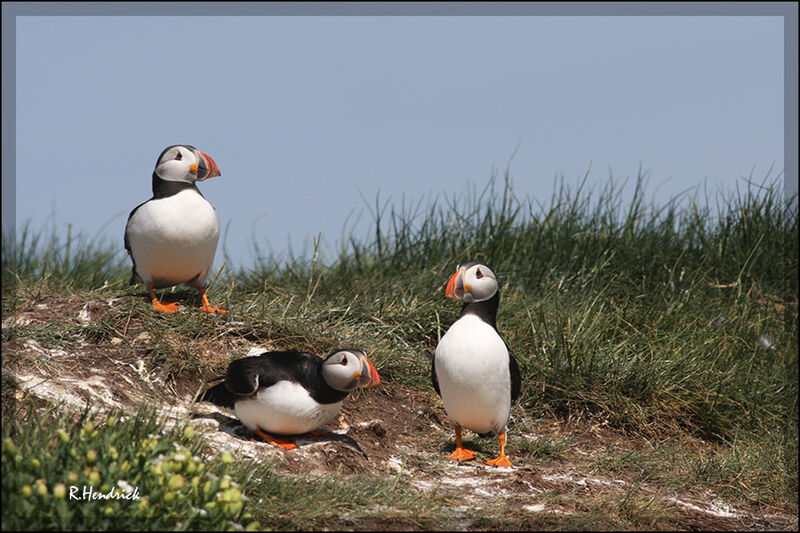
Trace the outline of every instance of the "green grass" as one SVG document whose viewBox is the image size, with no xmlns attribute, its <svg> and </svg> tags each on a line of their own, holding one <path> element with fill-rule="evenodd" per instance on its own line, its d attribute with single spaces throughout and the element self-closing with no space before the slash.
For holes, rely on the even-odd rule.
<svg viewBox="0 0 800 533">
<path fill-rule="evenodd" d="M 211 339 L 243 339 L 323 354 L 343 345 L 365 348 L 386 381 L 429 392 L 430 356 L 442 334 L 456 318 L 461 306 L 443 297 L 444 284 L 459 262 L 483 259 L 499 276 L 502 294 L 497 326 L 521 365 L 525 381 L 518 408 L 527 421 L 549 414 L 564 418 L 578 414 L 647 439 L 692 437 L 720 446 L 716 454 L 681 463 L 659 478 L 720 488 L 743 481 L 744 486 L 729 491 L 744 499 L 792 509 L 797 500 L 798 268 L 797 197 L 789 210 L 781 192 L 781 176 L 740 181 L 733 193 L 691 191 L 657 207 L 646 201 L 647 176 L 639 175 L 633 184 L 612 182 L 597 191 L 587 187 L 585 179 L 572 186 L 561 180 L 547 204 L 514 195 L 510 176 L 491 179 L 485 189 L 403 205 L 375 199 L 371 237 L 347 236 L 335 258 L 290 259 L 283 264 L 264 256 L 253 265 L 237 265 L 220 274 L 209 291 L 212 302 L 232 311 L 225 319 L 189 321 L 151 314 L 144 297 L 126 298 L 91 330 L 97 341 L 118 337 L 132 323 L 153 335 L 149 363 L 171 376 L 207 368 L 208 363 L 191 350 L 191 343 Z M 66 242 L 34 236 L 24 227 L 14 246 L 3 236 L 3 314 L 34 300 L 76 294 L 97 299 L 144 293 L 141 287 L 128 289 L 129 265 L 112 247 L 95 246 L 71 234 Z M 34 338 L 46 347 L 77 346 L 75 322 L 66 321 L 54 328 L 34 325 L 3 328 L 4 343 L 16 337 Z M 560 456 L 564 442 L 523 440 L 515 444 L 532 460 Z M 597 463 L 603 469 L 623 468 L 625 461 L 657 476 L 653 460 L 670 461 L 669 456 L 644 455 Z M 269 519 L 286 528 L 325 524 L 324 520 L 280 521 L 278 513 Z M 628 204 L 622 201 L 623 188 L 630 185 L 636 191 Z M 643 519 L 631 523 L 646 528 L 649 507 L 641 505 Z M 193 305 L 196 294 L 178 290 L 176 295 Z M 754 453 L 760 446 L 777 453 Z"/>
</svg>

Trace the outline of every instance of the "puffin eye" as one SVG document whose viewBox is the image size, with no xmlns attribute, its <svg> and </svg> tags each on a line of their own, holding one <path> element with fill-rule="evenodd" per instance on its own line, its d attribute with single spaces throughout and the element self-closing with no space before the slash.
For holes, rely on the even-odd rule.
<svg viewBox="0 0 800 533">
<path fill-rule="evenodd" d="M 349 363 L 348 362 L 346 355 L 342 360 L 340 364 L 344 366 L 345 366 Z"/>
<path fill-rule="evenodd" d="M 476 278 L 479 279 L 483 277 L 483 274 L 480 269 L 477 269 L 476 274 Z"/>
<path fill-rule="evenodd" d="M 181 152 L 179 151 L 178 151 L 175 158 L 177 160 L 181 160 L 182 158 L 183 157 Z"/>
</svg>

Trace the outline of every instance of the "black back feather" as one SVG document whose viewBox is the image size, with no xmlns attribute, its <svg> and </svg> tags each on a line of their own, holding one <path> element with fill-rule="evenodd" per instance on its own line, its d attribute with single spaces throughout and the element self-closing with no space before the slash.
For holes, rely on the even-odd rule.
<svg viewBox="0 0 800 533">
<path fill-rule="evenodd" d="M 327 384 L 322 375 L 322 367 L 323 359 L 314 354 L 296 351 L 276 351 L 263 353 L 258 356 L 242 358 L 231 362 L 227 370 L 224 382 L 208 389 L 201 399 L 223 407 L 232 408 L 236 400 L 253 396 L 261 389 L 269 387 L 280 381 L 288 381 L 297 383 L 306 388 L 313 399 L 322 404 L 329 404 L 339 402 L 347 396 L 348 392 L 334 389 Z"/>
</svg>

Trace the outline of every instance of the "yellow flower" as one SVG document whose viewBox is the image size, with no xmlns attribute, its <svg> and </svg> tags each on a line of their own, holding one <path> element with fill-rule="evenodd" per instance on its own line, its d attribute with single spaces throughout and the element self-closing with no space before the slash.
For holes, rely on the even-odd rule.
<svg viewBox="0 0 800 533">
<path fill-rule="evenodd" d="M 139 511 L 143 511 L 147 509 L 149 505 L 149 502 L 147 496 L 143 496 L 139 501 L 138 509 Z"/>
<path fill-rule="evenodd" d="M 44 479 L 37 479 L 36 482 L 36 489 L 37 493 L 41 496 L 46 496 L 48 493 L 48 489 Z"/>
<path fill-rule="evenodd" d="M 111 456 L 112 460 L 116 461 L 119 457 L 119 455 L 118 451 L 114 446 L 110 446 L 109 451 L 109 455 Z"/>
<path fill-rule="evenodd" d="M 21 491 L 23 495 L 25 498 L 29 498 L 32 494 L 32 489 L 30 485 L 26 484 L 22 486 Z"/>
<path fill-rule="evenodd" d="M 222 463 L 227 465 L 232 463 L 233 459 L 232 455 L 228 450 L 224 450 L 221 455 Z"/>
<path fill-rule="evenodd" d="M 91 449 L 86 452 L 86 458 L 89 463 L 94 463 L 97 459 L 97 453 L 95 450 Z"/>
<path fill-rule="evenodd" d="M 60 439 L 64 444 L 69 443 L 70 439 L 70 435 L 63 429 L 57 429 L 57 434 Z"/>
<path fill-rule="evenodd" d="M 183 433 L 183 437 L 188 440 L 193 438 L 195 434 L 195 429 L 193 425 L 189 424 L 184 429 Z"/>
<path fill-rule="evenodd" d="M 66 488 L 64 484 L 62 483 L 57 483 L 54 487 L 53 492 L 53 496 L 58 499 L 62 499 L 65 497 L 66 493 Z"/>
<path fill-rule="evenodd" d="M 258 521 L 254 521 L 250 523 L 245 527 L 245 531 L 255 531 L 260 530 L 260 525 Z"/>
<path fill-rule="evenodd" d="M 179 474 L 174 474 L 169 480 L 168 485 L 169 489 L 178 490 L 182 489 L 185 485 L 186 481 L 184 477 Z"/>
<path fill-rule="evenodd" d="M 81 434 L 85 436 L 89 434 L 95 429 L 95 424 L 91 421 L 87 421 L 84 425 L 81 430 Z"/>
<path fill-rule="evenodd" d="M 73 470 L 70 470 L 67 476 L 67 480 L 70 484 L 74 484 L 78 482 L 79 477 L 77 472 Z"/>
<path fill-rule="evenodd" d="M 41 465 L 40 466 L 40 461 L 36 458 L 35 457 L 31 459 L 30 464 L 33 469 L 38 469 Z"/>
<path fill-rule="evenodd" d="M 107 420 L 107 425 L 109 428 L 113 428 L 116 425 L 117 421 L 116 417 L 112 416 L 109 416 Z"/>
<path fill-rule="evenodd" d="M 3 452 L 7 454 L 8 456 L 13 457 L 16 453 L 16 446 L 11 438 L 7 438 L 3 440 Z"/>
</svg>

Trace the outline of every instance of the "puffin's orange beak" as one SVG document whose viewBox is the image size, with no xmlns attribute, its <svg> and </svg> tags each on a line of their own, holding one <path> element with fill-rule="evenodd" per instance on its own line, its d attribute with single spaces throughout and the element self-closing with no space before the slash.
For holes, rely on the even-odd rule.
<svg viewBox="0 0 800 533">
<path fill-rule="evenodd" d="M 362 359 L 362 372 L 360 376 L 360 386 L 365 387 L 380 386 L 380 377 L 374 365 L 364 356 Z"/>
<path fill-rule="evenodd" d="M 463 292 L 463 288 L 459 287 L 460 283 L 460 277 L 462 273 L 462 269 L 459 269 L 451 276 L 446 287 L 445 294 L 446 297 L 456 299 L 460 299 L 460 297 L 457 293 L 457 289 L 462 288 L 462 294 Z"/>
<path fill-rule="evenodd" d="M 197 181 L 202 181 L 206 179 L 221 175 L 219 168 L 215 162 L 211 157 L 204 153 L 197 151 L 198 158 Z"/>
<path fill-rule="evenodd" d="M 381 384 L 381 378 L 378 374 L 378 371 L 375 367 L 370 360 L 365 357 L 363 362 L 366 363 L 369 370 L 366 372 L 369 376 L 369 380 L 365 386 L 366 387 L 376 387 Z"/>
</svg>

